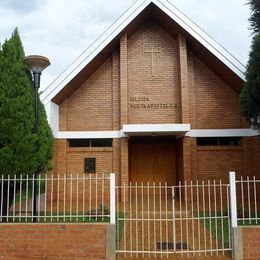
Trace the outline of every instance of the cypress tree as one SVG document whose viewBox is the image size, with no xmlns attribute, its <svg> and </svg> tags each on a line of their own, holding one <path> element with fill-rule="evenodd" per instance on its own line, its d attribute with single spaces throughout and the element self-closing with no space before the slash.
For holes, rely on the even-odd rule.
<svg viewBox="0 0 260 260">
<path fill-rule="evenodd" d="M 10 39 L 5 41 L 0 50 L 0 165 L 1 173 L 5 179 L 10 175 L 10 179 L 16 175 L 18 177 L 28 175 L 43 173 L 47 171 L 50 167 L 50 162 L 52 155 L 52 148 L 53 138 L 47 119 L 43 105 L 40 103 L 40 114 L 39 119 L 40 123 L 39 130 L 39 135 L 34 134 L 34 104 L 33 85 L 31 73 L 24 62 L 25 56 L 22 43 L 17 29 L 15 29 Z M 6 199 L 8 194 L 6 186 L 7 182 L 5 181 L 3 187 L 4 187 L 3 196 L 3 216 L 11 205 L 13 200 L 13 182 L 10 182 L 9 193 L 9 205 L 7 205 Z"/>
<path fill-rule="evenodd" d="M 251 27 L 253 31 L 254 35 L 253 39 L 246 72 L 246 81 L 243 89 L 240 95 L 240 104 L 241 112 L 245 115 L 248 120 L 255 128 L 260 129 L 260 4 L 259 0 L 250 0 L 249 2 L 251 9 L 251 16 L 249 20 L 251 24 Z"/>
</svg>

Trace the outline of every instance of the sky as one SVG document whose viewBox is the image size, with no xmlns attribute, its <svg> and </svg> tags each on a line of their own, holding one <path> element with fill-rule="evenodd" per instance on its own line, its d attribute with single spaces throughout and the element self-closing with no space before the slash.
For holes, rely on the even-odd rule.
<svg viewBox="0 0 260 260">
<path fill-rule="evenodd" d="M 26 55 L 36 54 L 45 56 L 49 58 L 51 65 L 42 73 L 41 90 L 43 90 L 61 73 L 92 43 L 118 18 L 137 0 L 47 0 L 0 0 L 0 43 L 3 44 L 5 40 L 10 37 L 15 27 L 18 27 Z M 250 48 L 252 36 L 252 31 L 249 30 L 250 25 L 248 19 L 250 16 L 250 9 L 245 0 L 169 0 L 182 12 L 206 32 L 240 61 L 246 65 Z"/>
</svg>

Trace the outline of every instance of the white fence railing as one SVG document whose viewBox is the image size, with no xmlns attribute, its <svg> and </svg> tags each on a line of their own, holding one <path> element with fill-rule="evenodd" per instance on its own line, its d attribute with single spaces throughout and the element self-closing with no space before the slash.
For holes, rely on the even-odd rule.
<svg viewBox="0 0 260 260">
<path fill-rule="evenodd" d="M 232 228 L 238 225 L 260 223 L 260 181 L 253 177 L 236 179 L 234 172 L 229 172 L 229 184 L 218 181 L 193 181 L 181 183 L 176 186 L 169 186 L 165 183 L 126 183 L 120 186 L 115 187 L 115 175 L 86 175 L 82 174 L 66 175 L 22 176 L 0 176 L 0 222 L 77 222 L 98 221 L 109 222 L 117 225 L 117 252 L 132 256 L 168 256 L 172 254 L 179 254 L 183 256 L 194 256 L 220 254 L 224 254 L 232 249 Z"/>
<path fill-rule="evenodd" d="M 115 174 L 101 175 L 81 175 L 77 174 L 73 175 L 52 175 L 48 174 L 43 176 L 14 176 L 0 177 L 0 222 L 30 222 L 34 221 L 41 222 L 74 222 L 97 221 L 110 221 L 115 224 Z M 36 203 L 33 202 L 36 197 Z"/>
<path fill-rule="evenodd" d="M 242 177 L 236 180 L 235 172 L 230 172 L 230 187 L 232 187 L 230 196 L 232 203 L 232 227 L 236 227 L 238 225 L 256 225 L 260 224 L 260 179 L 256 179 L 256 176 L 244 178 Z M 233 188 L 233 193 L 232 191 Z"/>
<path fill-rule="evenodd" d="M 200 256 L 223 255 L 232 248 L 231 243 L 229 185 L 224 184 L 220 181 L 194 182 L 190 181 L 176 186 L 169 186 L 165 183 L 133 183 L 127 184 L 117 187 L 117 210 L 118 214 L 117 223 L 117 252 L 121 253 L 125 256 L 142 257 L 167 257 L 174 254 L 178 254 L 181 256 Z"/>
</svg>

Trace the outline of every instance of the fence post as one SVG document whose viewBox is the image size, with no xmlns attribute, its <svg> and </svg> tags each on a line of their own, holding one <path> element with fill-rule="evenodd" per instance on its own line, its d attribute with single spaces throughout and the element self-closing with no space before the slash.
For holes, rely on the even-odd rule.
<svg viewBox="0 0 260 260">
<path fill-rule="evenodd" d="M 237 258 L 237 247 L 238 249 L 237 241 L 235 235 L 235 234 L 237 230 L 237 206 L 236 187 L 236 178 L 235 173 L 236 172 L 233 171 L 229 172 L 229 176 L 230 194 L 230 201 L 231 219 L 231 237 L 232 255 L 232 259 L 236 260 Z"/>
<path fill-rule="evenodd" d="M 235 173 L 236 172 L 233 171 L 229 172 L 229 176 L 230 192 L 230 197 L 231 215 L 231 226 L 232 228 L 237 227 L 237 205 L 236 188 L 236 180 Z"/>
<path fill-rule="evenodd" d="M 112 173 L 110 175 L 110 222 L 111 224 L 115 224 L 116 222 L 116 204 L 115 206 L 116 201 L 116 197 L 115 182 L 115 175 L 116 174 Z"/>
</svg>

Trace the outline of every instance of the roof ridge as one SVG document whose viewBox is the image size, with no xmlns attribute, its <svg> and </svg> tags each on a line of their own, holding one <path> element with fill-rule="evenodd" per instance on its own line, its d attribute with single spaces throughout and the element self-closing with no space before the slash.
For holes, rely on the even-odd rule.
<svg viewBox="0 0 260 260">
<path fill-rule="evenodd" d="M 54 96 L 58 94 L 78 73 L 98 55 L 100 51 L 104 49 L 120 32 L 128 26 L 130 22 L 138 16 L 149 4 L 153 3 L 168 16 L 177 23 L 194 38 L 220 60 L 236 74 L 244 80 L 244 76 L 245 66 L 237 59 L 195 23 L 191 20 L 168 0 L 137 0 L 110 26 L 86 49 L 61 73 L 58 76 L 41 94 L 41 98 L 44 104 L 46 104 L 50 102 Z"/>
</svg>

